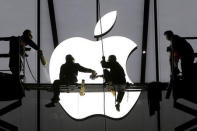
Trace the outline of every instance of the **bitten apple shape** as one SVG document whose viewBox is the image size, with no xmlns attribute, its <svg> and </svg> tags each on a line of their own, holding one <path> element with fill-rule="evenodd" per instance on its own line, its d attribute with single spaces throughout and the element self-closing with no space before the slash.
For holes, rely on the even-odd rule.
<svg viewBox="0 0 197 131">
<path fill-rule="evenodd" d="M 100 75 L 104 74 L 100 62 L 102 59 L 102 42 L 103 44 L 104 54 L 107 60 L 109 55 L 116 55 L 118 61 L 123 68 L 126 74 L 126 81 L 132 83 L 127 74 L 126 67 L 126 63 L 129 56 L 138 46 L 131 40 L 125 37 L 121 36 L 112 36 L 102 40 L 94 41 L 79 37 L 73 37 L 63 41 L 56 47 L 52 55 L 50 60 L 49 67 L 51 82 L 59 78 L 60 69 L 61 65 L 65 63 L 65 55 L 70 54 L 75 58 L 75 62 L 85 67 L 90 68 L 96 71 Z M 114 96 L 109 92 L 86 92 L 84 96 L 80 96 L 80 94 L 75 92 L 71 93 L 60 93 L 60 103 L 63 108 L 72 118 L 77 119 L 84 119 L 90 116 L 97 115 L 104 115 L 116 119 L 123 117 L 130 111 L 138 99 L 140 94 L 140 90 L 139 92 L 126 92 L 124 97 L 121 103 L 121 108 L 120 112 L 116 111 L 114 103 Z M 101 36 L 107 32 L 111 29 L 115 22 L 117 13 L 116 11 L 112 11 L 101 18 L 97 24 L 95 30 L 95 36 Z M 90 74 L 86 73 L 78 73 L 78 83 L 81 83 L 82 79 L 84 79 L 86 84 L 89 83 L 93 84 L 94 83 L 101 84 L 97 88 L 102 88 L 103 78 L 98 78 L 94 80 L 90 79 Z M 99 28 L 99 25 L 105 25 L 107 23 L 105 28 Z M 108 18 L 112 18 L 114 20 L 108 20 Z"/>
<path fill-rule="evenodd" d="M 100 62 L 102 59 L 102 48 L 101 41 L 92 41 L 84 38 L 78 37 L 73 37 L 62 42 L 56 47 L 51 57 L 50 64 L 50 74 L 51 82 L 59 78 L 60 69 L 61 65 L 65 63 L 65 57 L 67 54 L 71 54 L 75 58 L 75 62 L 80 63 L 82 66 L 93 69 L 99 74 L 103 74 L 103 70 L 101 66 Z M 121 64 L 125 71 L 126 73 L 126 63 L 128 56 L 132 50 L 136 49 L 136 44 L 128 38 L 120 36 L 113 36 L 103 39 L 105 56 L 107 57 L 112 54 L 116 55 L 117 59 L 117 61 Z M 103 79 L 101 78 L 97 78 L 99 79 L 92 80 L 89 78 L 90 74 L 84 73 L 79 73 L 78 76 L 78 82 L 81 83 L 82 79 L 85 79 L 86 84 L 87 83 L 103 83 Z M 127 75 L 126 74 L 126 78 L 128 82 L 131 82 Z"/>
</svg>

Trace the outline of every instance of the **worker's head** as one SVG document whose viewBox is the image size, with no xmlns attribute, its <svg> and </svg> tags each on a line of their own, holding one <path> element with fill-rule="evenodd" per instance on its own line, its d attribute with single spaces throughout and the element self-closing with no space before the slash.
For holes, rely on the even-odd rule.
<svg viewBox="0 0 197 131">
<path fill-rule="evenodd" d="M 164 37 L 165 35 L 167 40 L 172 40 L 173 35 L 174 35 L 172 31 L 170 30 L 164 32 Z"/>
<path fill-rule="evenodd" d="M 33 38 L 31 30 L 27 29 L 23 32 L 23 37 L 26 39 L 32 39 Z"/>
<path fill-rule="evenodd" d="M 108 61 L 111 62 L 116 62 L 116 56 L 115 55 L 111 55 L 108 57 Z"/>
<path fill-rule="evenodd" d="M 73 56 L 69 54 L 70 55 L 66 55 L 66 62 L 74 62 L 74 60 Z"/>
</svg>

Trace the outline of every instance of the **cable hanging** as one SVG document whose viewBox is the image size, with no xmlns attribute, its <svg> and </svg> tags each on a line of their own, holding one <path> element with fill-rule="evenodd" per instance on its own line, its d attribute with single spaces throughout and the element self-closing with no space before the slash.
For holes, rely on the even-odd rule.
<svg viewBox="0 0 197 131">
<path fill-rule="evenodd" d="M 102 51 L 102 56 L 104 56 L 104 48 L 102 34 L 103 34 L 102 29 L 101 15 L 100 11 L 101 13 L 100 8 L 100 0 L 98 0 L 98 15 L 100 22 L 99 21 L 100 25 L 101 37 L 100 35 L 101 39 Z"/>
<path fill-rule="evenodd" d="M 97 4 L 98 8 L 98 15 L 100 22 L 100 28 L 101 34 L 100 39 L 101 37 L 102 52 L 102 57 L 106 56 L 104 55 L 104 51 L 103 39 L 102 35 L 103 33 L 102 30 L 102 26 L 101 15 L 100 4 L 100 0 L 96 0 L 98 1 L 98 6 Z M 103 104 L 104 118 L 105 116 L 104 121 L 104 130 L 106 131 L 106 120 L 105 113 L 106 115 L 105 108 L 105 89 L 103 85 Z M 103 72 L 103 76 L 104 76 L 104 70 Z M 103 77 L 103 82 L 104 82 L 104 78 Z"/>
<path fill-rule="evenodd" d="M 31 75 L 35 82 L 37 82 L 37 81 L 33 74 L 29 65 L 29 63 L 27 59 L 28 58 L 25 58 L 27 65 Z"/>
</svg>

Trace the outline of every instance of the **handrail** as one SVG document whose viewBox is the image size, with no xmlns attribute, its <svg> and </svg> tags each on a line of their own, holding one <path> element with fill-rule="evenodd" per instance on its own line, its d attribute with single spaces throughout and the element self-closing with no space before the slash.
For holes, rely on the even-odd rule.
<svg viewBox="0 0 197 131">
<path fill-rule="evenodd" d="M 10 57 L 10 55 L 8 54 L 0 54 L 0 57 Z"/>
</svg>

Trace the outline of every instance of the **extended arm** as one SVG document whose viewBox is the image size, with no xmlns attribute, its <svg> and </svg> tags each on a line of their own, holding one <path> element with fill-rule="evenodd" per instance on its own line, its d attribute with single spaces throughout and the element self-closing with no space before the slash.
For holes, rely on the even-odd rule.
<svg viewBox="0 0 197 131">
<path fill-rule="evenodd" d="M 38 46 L 34 43 L 35 42 L 30 39 L 28 39 L 24 41 L 29 45 L 29 46 L 33 48 L 39 52 L 39 55 L 43 56 L 43 54 L 42 50 L 40 50 Z"/>
<path fill-rule="evenodd" d="M 24 41 L 30 46 L 36 50 L 39 50 L 39 47 L 34 43 L 35 42 L 30 39 Z"/>
<path fill-rule="evenodd" d="M 77 67 L 80 72 L 88 73 L 92 73 L 96 71 L 93 70 L 88 68 L 86 68 L 78 64 Z"/>
</svg>

